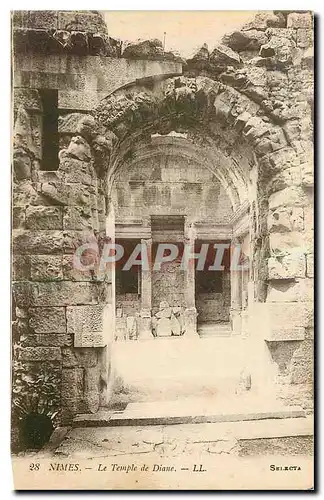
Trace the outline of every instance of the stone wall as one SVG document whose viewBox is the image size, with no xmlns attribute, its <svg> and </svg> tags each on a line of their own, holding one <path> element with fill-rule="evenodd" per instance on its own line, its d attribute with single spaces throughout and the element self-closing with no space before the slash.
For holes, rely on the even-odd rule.
<svg viewBox="0 0 324 500">
<path fill-rule="evenodd" d="M 224 224 L 228 223 L 233 211 L 230 200 L 224 188 L 210 170 L 203 166 L 196 163 L 194 159 L 184 158 L 169 146 L 170 152 L 164 146 L 163 153 L 157 154 L 150 158 L 137 161 L 122 168 L 115 179 L 113 190 L 113 196 L 116 218 L 125 221 L 132 217 L 139 218 L 154 215 L 188 215 L 196 221 L 207 220 Z"/>
<path fill-rule="evenodd" d="M 178 57 L 171 57 L 160 52 L 160 57 L 152 57 L 154 53 L 144 55 L 142 49 L 142 57 L 123 49 L 123 44 L 109 37 L 105 23 L 98 11 L 48 11 L 15 11 L 12 15 L 12 31 L 14 56 L 13 63 L 14 85 L 19 88 L 46 89 L 54 89 L 58 91 L 58 106 L 60 110 L 72 111 L 90 111 L 98 105 L 101 99 L 116 89 L 142 78 L 151 78 L 182 73 L 182 64 Z"/>
<path fill-rule="evenodd" d="M 105 194 L 95 170 L 90 147 L 83 136 L 75 136 L 68 147 L 60 152 L 60 165 L 57 172 L 43 172 L 38 169 L 39 150 L 33 142 L 30 132 L 32 125 L 30 118 L 31 93 L 19 91 L 19 108 L 16 116 L 13 159 L 13 217 L 12 224 L 14 341 L 18 359 L 26 364 L 27 373 L 31 364 L 40 366 L 52 364 L 58 368 L 57 390 L 62 411 L 61 418 L 65 422 L 78 411 L 96 411 L 102 402 L 107 381 L 103 349 L 107 344 L 112 333 L 109 323 L 103 324 L 104 310 L 109 302 L 110 291 L 109 274 L 100 276 L 93 272 L 74 269 L 73 254 L 80 245 L 87 243 L 100 246 L 102 238 L 105 234 Z M 33 91 L 32 95 L 36 102 L 37 92 Z"/>
<path fill-rule="evenodd" d="M 284 384 L 295 384 L 295 395 L 304 391 L 297 388 L 304 383 L 311 384 L 313 372 L 313 271 L 314 251 L 313 196 L 314 177 L 313 168 L 313 105 L 314 89 L 313 65 L 314 41 L 313 18 L 310 12 L 275 11 L 258 14 L 254 21 L 225 36 L 220 44 L 211 52 L 205 46 L 189 61 L 186 70 L 190 75 L 203 73 L 238 90 L 258 104 L 260 111 L 266 115 L 259 123 L 259 132 L 253 131 L 253 126 L 246 129 L 246 135 L 255 135 L 255 151 L 259 159 L 259 212 L 265 206 L 264 215 L 260 222 L 269 233 L 256 249 L 254 260 L 254 279 L 262 278 L 268 286 L 259 288 L 264 303 L 260 308 L 260 318 L 265 326 L 256 328 L 255 335 L 264 335 L 274 361 L 278 367 L 278 380 Z M 281 128 L 276 139 L 274 134 L 267 134 L 263 128 L 268 120 L 278 124 Z M 224 114 L 230 102 L 223 93 L 218 100 Z M 243 127 L 249 117 L 243 113 L 240 118 Z M 267 270 L 259 266 L 260 260 L 267 260 Z"/>
<path fill-rule="evenodd" d="M 222 279 L 223 283 L 223 289 L 222 293 L 212 292 L 196 293 L 196 306 L 198 315 L 197 319 L 198 323 L 227 323 L 230 319 L 231 295 L 230 273 L 225 271 L 224 270 Z"/>
</svg>

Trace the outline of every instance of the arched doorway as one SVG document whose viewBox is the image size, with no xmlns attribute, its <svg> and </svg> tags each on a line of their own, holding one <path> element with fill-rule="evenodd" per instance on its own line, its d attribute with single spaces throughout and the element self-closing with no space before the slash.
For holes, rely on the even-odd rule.
<svg viewBox="0 0 324 500">
<path fill-rule="evenodd" d="M 190 314 L 186 309 L 196 309 L 197 323 L 191 333 L 204 334 L 208 331 L 218 333 L 224 331 L 216 326 L 227 327 L 225 331 L 235 330 L 239 334 L 241 328 L 235 316 L 242 308 L 242 290 L 247 295 L 248 267 L 245 272 L 245 280 L 238 279 L 239 285 L 235 281 L 240 272 L 230 269 L 230 247 L 234 241 L 237 246 L 244 241 L 247 256 L 250 244 L 249 229 L 242 219 L 248 215 L 247 188 L 244 200 L 237 209 L 234 201 L 236 192 L 224 181 L 224 175 L 219 167 L 221 162 L 227 162 L 230 169 L 230 161 L 220 150 L 216 158 L 192 142 L 186 133 L 172 132 L 166 135 L 152 134 L 149 140 L 137 143 L 133 149 L 131 158 L 123 163 L 115 176 L 111 193 L 115 216 L 115 233 L 116 243 L 122 245 L 125 251 L 123 259 L 116 264 L 116 338 L 143 338 L 147 333 L 138 320 L 129 319 L 142 314 L 149 314 L 153 319 L 150 332 L 155 336 L 181 335 L 185 333 L 183 314 Z M 149 250 L 150 269 L 146 270 L 135 264 L 126 270 L 125 264 L 137 245 L 143 242 Z M 182 265 L 184 246 L 191 244 L 187 251 L 195 258 L 192 270 Z M 162 251 L 171 252 L 170 244 L 177 246 L 173 259 L 164 255 L 161 268 L 154 263 Z M 216 252 L 223 253 L 219 266 L 215 265 Z M 237 179 L 247 186 L 251 183 L 246 172 L 246 178 Z M 175 308 L 177 320 L 169 309 Z M 174 332 L 171 327 L 170 317 L 174 325 Z M 231 295 L 231 281 L 234 289 Z"/>
<path fill-rule="evenodd" d="M 230 262 L 235 254 L 239 269 L 225 265 L 221 274 L 210 275 L 196 266 L 197 259 L 191 259 L 184 270 L 176 259 L 161 272 L 153 268 L 143 269 L 136 265 L 125 274 L 116 267 L 113 282 L 115 305 L 115 366 L 122 386 L 134 401 L 163 397 L 179 397 L 179 389 L 187 397 L 189 392 L 215 394 L 222 391 L 236 393 L 241 383 L 250 389 L 252 376 L 254 386 L 259 391 L 269 373 L 269 359 L 262 339 L 251 337 L 251 311 L 255 303 L 264 300 L 264 258 L 267 241 L 262 239 L 265 220 L 259 181 L 260 173 L 250 134 L 242 135 L 242 128 L 255 107 L 247 98 L 236 92 L 206 78 L 176 78 L 154 84 L 144 92 L 140 86 L 121 90 L 110 96 L 97 111 L 97 120 L 109 131 L 115 134 L 106 181 L 109 202 L 115 209 L 108 214 L 110 227 L 114 216 L 114 239 L 123 247 L 126 258 L 132 256 L 137 245 L 143 246 L 151 264 L 157 252 L 156 244 L 173 243 L 181 256 L 182 244 L 190 249 L 190 255 L 199 254 L 203 245 L 221 245 L 225 251 L 224 258 Z M 211 344 L 210 337 L 218 337 L 231 340 Z M 189 345 L 189 338 L 199 342 L 203 337 L 207 342 Z"/>
</svg>

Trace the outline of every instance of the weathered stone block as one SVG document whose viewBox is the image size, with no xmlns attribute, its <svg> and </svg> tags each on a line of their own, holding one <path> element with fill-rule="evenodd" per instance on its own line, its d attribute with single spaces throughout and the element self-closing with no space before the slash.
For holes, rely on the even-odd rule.
<svg viewBox="0 0 324 500">
<path fill-rule="evenodd" d="M 270 329 L 279 329 L 284 325 L 285 328 L 305 327 L 309 327 L 313 326 L 314 320 L 314 306 L 313 302 L 309 302 L 297 303 L 299 302 L 285 303 L 274 302 L 272 303 L 266 303 L 265 307 L 268 311 L 269 325 Z M 267 317 L 265 316 L 265 322 Z"/>
<path fill-rule="evenodd" d="M 268 184 L 267 190 L 269 197 L 274 194 L 278 192 L 282 191 L 287 188 L 296 187 L 300 187 L 302 183 L 302 179 L 301 168 L 300 166 L 296 167 L 292 167 L 288 169 L 282 171 L 277 174 L 272 178 Z M 302 192 L 302 197 L 304 194 Z"/>
<path fill-rule="evenodd" d="M 277 233 L 270 233 L 269 238 L 269 242 L 271 255 L 281 255 L 293 252 L 303 253 L 307 253 L 307 244 L 304 233 L 293 231 L 295 232 Z"/>
<path fill-rule="evenodd" d="M 28 317 L 28 309 L 24 308 L 15 307 L 15 314 L 16 318 L 21 319 L 27 319 Z"/>
<path fill-rule="evenodd" d="M 75 281 L 83 281 L 87 282 L 89 281 L 93 281 L 97 278 L 97 274 L 90 269 L 83 269 L 75 266 L 74 255 L 63 255 L 63 276 L 64 280 Z M 102 281 L 104 278 L 104 273 L 101 279 Z M 83 261 L 81 262 L 85 265 Z"/>
<path fill-rule="evenodd" d="M 49 231 L 45 230 L 39 231 L 34 231 L 17 229 L 12 231 L 13 252 L 19 254 L 52 254 L 61 253 L 63 249 L 63 231 Z"/>
<path fill-rule="evenodd" d="M 86 11 L 57 11 L 58 20 L 57 29 L 62 30 L 67 30 L 84 32 L 91 33 L 107 33 L 107 28 L 105 23 L 103 19 L 99 13 L 95 13 L 90 11 L 84 12 Z"/>
<path fill-rule="evenodd" d="M 58 133 L 61 134 L 68 134 L 77 135 L 79 123 L 85 115 L 86 114 L 80 113 L 68 113 L 70 114 L 65 114 L 59 117 L 58 124 Z"/>
<path fill-rule="evenodd" d="M 95 413 L 98 411 L 100 402 L 99 386 L 100 384 L 100 369 L 97 367 L 93 368 L 89 368 L 85 369 L 84 384 L 84 390 L 83 401 L 85 405 L 86 411 L 91 413 Z"/>
<path fill-rule="evenodd" d="M 258 50 L 263 44 L 267 43 L 268 39 L 264 32 L 252 29 L 247 31 L 235 31 L 223 37 L 222 42 L 233 50 L 239 52 L 245 50 Z"/>
<path fill-rule="evenodd" d="M 296 39 L 297 47 L 301 48 L 306 49 L 314 45 L 314 33 L 313 29 L 304 29 L 302 28 L 297 30 Z"/>
<path fill-rule="evenodd" d="M 75 367 L 86 368 L 93 367 L 97 366 L 98 362 L 98 350 L 91 348 L 84 348 L 80 349 L 72 348 L 66 348 L 62 350 L 62 362 L 64 367 Z"/>
<path fill-rule="evenodd" d="M 77 332 L 74 336 L 74 346 L 78 348 L 83 348 L 92 347 L 90 348 L 99 347 L 105 347 L 107 344 L 107 337 L 106 333 L 102 332 L 91 332 L 86 331 L 84 332 Z"/>
<path fill-rule="evenodd" d="M 41 184 L 41 193 L 51 204 L 56 205 L 65 205 L 69 204 L 70 198 L 65 187 L 61 181 L 57 182 L 52 181 L 48 181 Z"/>
<path fill-rule="evenodd" d="M 306 28 L 311 29 L 313 25 L 313 19 L 311 13 L 300 13 L 294 12 L 287 15 L 287 28 Z"/>
<path fill-rule="evenodd" d="M 67 316 L 67 329 L 68 333 L 74 333 L 88 331 L 97 332 L 101 332 L 103 329 L 103 312 L 104 306 L 100 305 L 95 306 L 86 306 L 68 307 L 66 312 Z"/>
<path fill-rule="evenodd" d="M 37 173 L 38 182 L 41 184 L 46 183 L 51 183 L 54 185 L 61 182 L 60 174 L 59 171 L 43 171 L 39 170 Z"/>
<path fill-rule="evenodd" d="M 313 231 L 314 229 L 314 209 L 312 205 L 308 205 L 310 206 L 304 207 L 304 223 L 305 231 Z"/>
<path fill-rule="evenodd" d="M 27 111 L 37 111 L 42 112 L 42 105 L 41 98 L 39 93 L 37 89 L 19 88 L 15 87 L 14 90 L 14 98 L 13 103 L 15 111 L 22 105 Z"/>
<path fill-rule="evenodd" d="M 164 337 L 171 336 L 172 332 L 171 328 L 171 324 L 170 319 L 166 317 L 159 318 L 156 324 L 156 335 L 159 337 Z"/>
<path fill-rule="evenodd" d="M 87 161 L 82 161 L 78 159 L 63 155 L 60 162 L 59 172 L 64 174 L 64 178 L 65 182 L 73 183 L 77 183 L 84 184 L 83 189 L 86 192 L 86 185 L 91 185 L 96 177 L 92 163 Z"/>
<path fill-rule="evenodd" d="M 264 12 L 258 12 L 255 16 L 253 20 L 249 22 L 244 24 L 242 29 L 245 30 L 255 30 L 253 29 L 265 31 L 269 27 L 282 28 L 286 28 L 286 23 L 285 16 L 280 12 L 275 13 L 271 11 Z"/>
<path fill-rule="evenodd" d="M 25 255 L 13 255 L 12 260 L 12 277 L 13 281 L 20 280 L 28 280 L 30 277 L 31 272 L 30 257 Z"/>
<path fill-rule="evenodd" d="M 277 280 L 273 281 L 269 284 L 267 298 L 267 302 L 309 302 L 313 300 L 314 296 L 314 284 L 312 279 L 308 279 L 304 278 L 296 281 L 288 280 Z"/>
<path fill-rule="evenodd" d="M 100 285 L 96 283 L 89 283 L 67 282 L 64 281 L 60 282 L 37 283 L 33 296 L 33 306 L 65 306 L 85 304 L 97 304 L 100 296 Z"/>
<path fill-rule="evenodd" d="M 308 70 L 313 71 L 314 65 L 314 49 L 313 47 L 309 47 L 304 53 L 302 57 L 302 68 Z"/>
<path fill-rule="evenodd" d="M 308 202 L 307 198 L 304 192 L 301 187 L 296 186 L 292 186 L 284 189 L 273 194 L 269 198 L 269 209 L 275 209 L 282 206 L 307 206 Z"/>
<path fill-rule="evenodd" d="M 138 339 L 143 340 L 152 339 L 152 322 L 151 317 L 143 316 L 145 317 L 141 317 L 137 318 L 138 328 Z"/>
<path fill-rule="evenodd" d="M 272 232 L 302 231 L 304 228 L 304 215 L 303 208 L 287 207 L 278 207 L 278 208 L 269 212 L 268 221 L 268 231 Z"/>
<path fill-rule="evenodd" d="M 66 151 L 67 155 L 82 161 L 83 162 L 88 162 L 91 160 L 92 156 L 90 147 L 86 140 L 82 137 L 80 136 L 76 136 L 72 138 L 70 143 Z"/>
<path fill-rule="evenodd" d="M 269 341 L 270 342 L 293 341 L 300 341 L 305 339 L 305 328 L 301 327 L 297 328 L 291 328 L 289 329 L 285 328 L 281 328 L 274 330 L 273 329 L 270 333 L 265 336 L 265 340 Z"/>
<path fill-rule="evenodd" d="M 269 124 L 262 120 L 261 118 L 252 116 L 246 124 L 243 130 L 243 133 L 247 140 L 248 140 L 252 143 L 253 143 L 258 139 L 269 131 Z"/>
<path fill-rule="evenodd" d="M 61 349 L 58 347 L 26 347 L 21 349 L 19 355 L 19 359 L 26 361 L 33 361 L 37 362 L 42 361 L 61 361 Z"/>
<path fill-rule="evenodd" d="M 81 230 L 88 229 L 88 230 L 92 228 L 92 215 L 91 211 L 89 207 L 65 207 L 64 211 L 63 222 L 63 228 L 70 230 Z"/>
<path fill-rule="evenodd" d="M 48 281 L 52 280 L 54 281 L 63 279 L 62 262 L 62 256 L 42 255 L 34 255 L 30 257 L 30 265 L 31 269 L 30 274 L 32 280 L 37 281 Z"/>
<path fill-rule="evenodd" d="M 171 307 L 168 307 L 161 309 L 154 315 L 158 318 L 170 318 L 172 313 L 172 311 Z"/>
<path fill-rule="evenodd" d="M 223 121 L 227 119 L 231 110 L 231 105 L 229 101 L 221 94 L 220 96 L 217 96 L 214 102 L 215 114 L 219 120 Z"/>
<path fill-rule="evenodd" d="M 40 29 L 44 30 L 51 29 L 57 29 L 58 17 L 58 11 L 54 10 L 31 10 L 27 11 L 21 10 L 17 10 L 13 12 L 13 23 L 14 27 L 34 29 Z"/>
<path fill-rule="evenodd" d="M 296 252 L 294 253 L 278 257 L 272 257 L 268 259 L 268 278 L 277 280 L 278 279 L 287 279 L 302 278 L 306 276 L 306 267 L 305 254 Z"/>
<path fill-rule="evenodd" d="M 58 347 L 62 348 L 67 347 L 72 345 L 73 343 L 72 335 L 68 334 L 56 333 L 45 334 L 28 334 L 24 342 L 24 346 L 37 347 Z"/>
<path fill-rule="evenodd" d="M 308 163 L 304 163 L 301 168 L 302 180 L 302 185 L 306 187 L 313 187 L 314 185 L 314 167 L 313 163 L 309 162 Z"/>
<path fill-rule="evenodd" d="M 314 373 L 313 367 L 314 355 L 314 345 L 313 340 L 304 340 L 301 344 L 299 348 L 294 352 L 290 368 L 290 380 L 292 384 L 307 383 L 312 382 Z"/>
<path fill-rule="evenodd" d="M 30 308 L 29 313 L 30 317 L 29 322 L 30 327 L 34 330 L 35 333 L 66 333 L 67 330 L 65 308 L 63 307 L 40 307 L 36 308 Z"/>
<path fill-rule="evenodd" d="M 90 194 L 93 192 L 95 195 L 95 189 L 91 186 L 86 186 L 79 182 L 71 183 L 67 183 L 66 181 L 57 183 L 51 182 L 43 183 L 41 187 L 41 192 L 44 197 L 48 200 L 48 204 L 55 205 L 74 205 L 84 206 L 91 205 L 91 199 Z"/>
<path fill-rule="evenodd" d="M 281 129 L 278 132 L 279 145 L 280 149 L 269 154 L 264 158 L 262 160 L 263 169 L 267 169 L 267 173 L 275 174 L 288 168 L 292 168 L 297 166 L 300 164 L 300 160 L 293 148 L 289 147 L 282 147 L 286 145 L 286 141 Z"/>
<path fill-rule="evenodd" d="M 194 308 L 188 308 L 184 310 L 183 319 L 183 325 L 182 327 L 186 336 L 196 336 L 197 334 L 197 310 Z"/>
<path fill-rule="evenodd" d="M 32 173 L 32 163 L 30 155 L 24 149 L 20 148 L 15 148 L 13 151 L 13 163 L 14 179 L 19 181 L 26 180 L 30 180 Z"/>
<path fill-rule="evenodd" d="M 313 278 L 314 276 L 314 254 L 307 254 L 306 257 L 306 272 L 307 276 Z"/>
<path fill-rule="evenodd" d="M 25 208 L 23 207 L 13 207 L 12 210 L 12 228 L 15 229 L 24 228 L 25 226 Z"/>
<path fill-rule="evenodd" d="M 255 140 L 255 151 L 258 156 L 261 157 L 265 155 L 269 155 L 273 152 L 275 152 L 285 146 L 287 142 L 282 129 L 278 127 L 277 129 L 272 128 L 272 129 L 259 139 Z M 267 169 L 267 175 L 272 174 L 274 169 Z"/>
<path fill-rule="evenodd" d="M 68 407 L 70 413 L 73 415 L 79 410 L 79 404 L 82 396 L 83 390 L 83 384 L 84 370 L 81 368 L 63 368 L 62 373 L 61 400 L 62 407 Z"/>
<path fill-rule="evenodd" d="M 95 255 L 97 246 L 98 246 L 97 239 L 95 236 L 93 231 L 89 229 L 85 229 L 82 231 L 73 231 L 75 230 L 64 231 L 64 243 L 63 248 L 65 254 L 74 254 L 77 249 L 86 244 L 89 244 L 89 248 L 91 248 L 91 254 Z"/>
<path fill-rule="evenodd" d="M 214 66 L 218 66 L 227 65 L 236 66 L 240 64 L 241 60 L 239 55 L 234 51 L 225 45 L 219 44 L 213 51 L 210 56 L 210 61 Z"/>
<path fill-rule="evenodd" d="M 29 281 L 19 281 L 13 283 L 12 288 L 13 296 L 16 306 L 23 309 L 28 307 L 33 302 L 34 296 L 34 288 Z"/>
<path fill-rule="evenodd" d="M 61 207 L 39 206 L 34 206 L 32 207 L 27 207 L 26 212 L 26 228 L 33 230 L 45 230 L 43 229 L 51 230 L 62 229 L 63 224 L 62 219 L 63 221 L 62 209 Z"/>
</svg>

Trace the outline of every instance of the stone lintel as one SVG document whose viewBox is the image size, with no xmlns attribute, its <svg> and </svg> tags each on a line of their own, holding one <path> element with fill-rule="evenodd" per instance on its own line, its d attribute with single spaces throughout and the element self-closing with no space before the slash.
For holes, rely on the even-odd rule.
<svg viewBox="0 0 324 500">
<path fill-rule="evenodd" d="M 120 224 L 116 223 L 115 234 L 116 239 L 134 239 L 151 238 L 151 230 L 149 227 L 145 227 L 140 224 L 136 223 L 132 224 L 131 223 L 125 224 Z"/>
<path fill-rule="evenodd" d="M 305 328 L 301 327 L 295 328 L 283 328 L 271 330 L 265 337 L 265 340 L 268 342 L 295 341 L 300 341 L 305 340 Z"/>
</svg>

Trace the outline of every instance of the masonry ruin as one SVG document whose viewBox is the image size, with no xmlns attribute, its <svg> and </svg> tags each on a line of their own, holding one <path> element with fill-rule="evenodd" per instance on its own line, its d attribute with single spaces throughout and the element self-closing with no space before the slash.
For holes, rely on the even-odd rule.
<svg viewBox="0 0 324 500">
<path fill-rule="evenodd" d="M 276 11 L 260 12 L 252 22 L 227 35 L 213 48 L 202 47 L 192 59 L 186 61 L 163 50 L 162 44 L 156 40 L 124 45 L 110 38 L 101 14 L 95 11 L 17 11 L 13 13 L 13 103 L 14 113 L 12 235 L 13 309 L 14 387 L 24 387 L 24 376 L 44 370 L 54 378 L 54 400 L 66 425 L 79 413 L 94 413 L 119 401 L 139 401 L 181 395 L 232 391 L 233 397 L 243 376 L 245 389 L 309 409 L 312 405 L 313 351 L 313 73 L 313 19 L 310 12 Z M 178 258 L 157 270 L 135 266 L 124 272 L 119 264 L 108 266 L 103 276 L 94 270 L 80 271 L 73 266 L 73 255 L 80 245 L 95 243 L 100 250 L 107 241 L 121 244 L 128 256 L 139 242 L 153 259 L 159 243 L 175 243 L 180 255 L 185 245 L 197 254 L 203 245 L 226 244 L 222 271 L 197 270 L 195 260 L 182 270 Z M 232 270 L 228 264 L 234 244 L 242 249 L 243 272 Z"/>
</svg>

